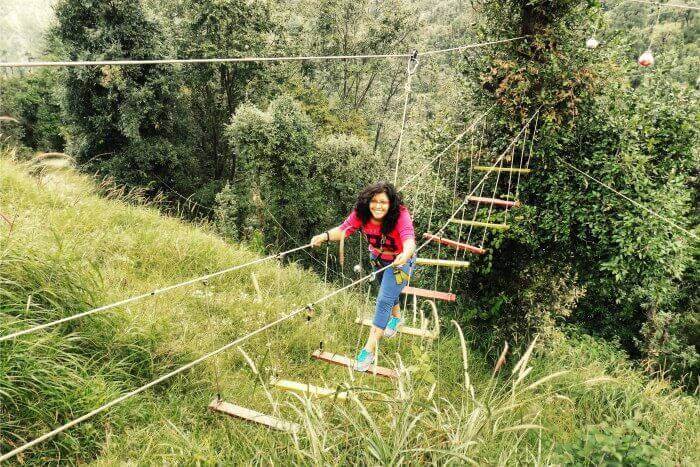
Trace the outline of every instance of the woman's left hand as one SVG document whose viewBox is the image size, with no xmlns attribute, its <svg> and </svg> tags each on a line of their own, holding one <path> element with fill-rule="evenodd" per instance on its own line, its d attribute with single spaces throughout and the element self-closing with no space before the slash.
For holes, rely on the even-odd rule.
<svg viewBox="0 0 700 467">
<path fill-rule="evenodd" d="M 409 260 L 410 258 L 404 253 L 406 252 L 401 253 L 395 257 L 393 264 L 395 266 L 402 266 L 406 264 Z"/>
</svg>

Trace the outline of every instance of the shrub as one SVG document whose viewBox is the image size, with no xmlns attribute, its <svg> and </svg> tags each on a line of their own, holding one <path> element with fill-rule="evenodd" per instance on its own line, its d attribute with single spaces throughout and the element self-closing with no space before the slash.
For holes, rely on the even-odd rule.
<svg viewBox="0 0 700 467">
<path fill-rule="evenodd" d="M 700 354 L 697 349 L 700 342 L 700 314 L 696 311 L 688 311 L 682 314 L 676 313 L 660 312 L 655 315 L 650 322 L 645 323 L 642 329 L 643 340 L 640 342 L 647 362 L 652 371 L 669 377 L 691 390 L 697 387 L 700 376 Z"/>
<path fill-rule="evenodd" d="M 44 151 L 62 151 L 65 145 L 65 129 L 61 118 L 59 80 L 59 73 L 53 69 L 41 69 L 23 75 L 0 78 L 0 114 L 9 115 L 19 120 L 22 132 L 16 140 L 20 143 L 34 149 Z M 3 123 L 3 134 L 6 127 Z"/>
<path fill-rule="evenodd" d="M 588 426 L 575 443 L 559 445 L 560 462 L 567 465 L 582 466 L 649 466 L 664 465 L 663 451 L 657 438 L 639 426 L 637 420 L 631 419 L 620 425 L 611 425 L 607 423 Z"/>
<path fill-rule="evenodd" d="M 288 240 L 287 234 L 294 238 L 296 243 L 307 240 L 311 234 L 338 224 L 351 210 L 357 191 L 382 173 L 384 166 L 377 155 L 371 154 L 366 142 L 356 136 L 331 134 L 323 136 L 323 132 L 315 127 L 299 103 L 289 96 L 284 95 L 272 101 L 266 111 L 249 104 L 241 105 L 227 129 L 227 134 L 236 154 L 238 171 L 237 181 L 227 185 L 217 197 L 217 222 L 221 232 L 233 238 L 249 238 L 254 231 L 261 231 L 267 243 L 280 245 Z"/>
</svg>

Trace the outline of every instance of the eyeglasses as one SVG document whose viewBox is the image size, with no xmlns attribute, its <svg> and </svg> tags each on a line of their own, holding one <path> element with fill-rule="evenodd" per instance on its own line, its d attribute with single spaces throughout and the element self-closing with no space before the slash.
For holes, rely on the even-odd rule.
<svg viewBox="0 0 700 467">
<path fill-rule="evenodd" d="M 380 206 L 389 206 L 389 201 L 379 201 L 371 200 L 370 203 L 370 205 L 375 205 L 375 206 L 379 205 Z"/>
</svg>

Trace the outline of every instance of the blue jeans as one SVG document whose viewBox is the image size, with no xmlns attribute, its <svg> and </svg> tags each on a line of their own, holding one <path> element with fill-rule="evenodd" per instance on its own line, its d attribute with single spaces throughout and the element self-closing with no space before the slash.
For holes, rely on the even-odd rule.
<svg viewBox="0 0 700 467">
<path fill-rule="evenodd" d="M 377 328 L 385 329 L 388 322 L 391 316 L 391 311 L 394 306 L 399 304 L 400 295 L 402 290 L 408 283 L 408 278 L 413 274 L 415 258 L 415 254 L 406 264 L 398 268 L 406 274 L 401 282 L 397 283 L 394 268 L 390 267 L 380 272 L 376 272 L 376 279 L 379 286 L 373 323 Z M 371 264 L 372 262 L 374 272 L 392 263 L 392 261 L 383 260 L 370 254 Z"/>
</svg>

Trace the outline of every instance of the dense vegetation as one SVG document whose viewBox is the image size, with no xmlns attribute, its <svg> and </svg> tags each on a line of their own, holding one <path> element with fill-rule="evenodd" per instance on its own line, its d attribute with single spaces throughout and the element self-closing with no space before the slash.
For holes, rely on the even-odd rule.
<svg viewBox="0 0 700 467">
<path fill-rule="evenodd" d="M 482 464 L 525 462 L 555 463 L 612 461 L 620 457 L 645 459 L 653 464 L 696 463 L 700 458 L 690 447 L 696 444 L 700 411 L 696 399 L 679 393 L 664 381 L 650 380 L 632 367 L 618 349 L 581 334 L 553 333 L 541 340 L 526 363 L 516 364 L 526 354 L 507 355 L 507 363 L 495 375 L 486 355 L 473 346 L 483 338 L 476 329 L 466 329 L 466 367 L 455 326 L 444 320 L 442 337 L 433 343 L 406 337 L 383 346 L 386 362 L 404 363 L 408 370 L 400 386 L 357 374 L 353 380 L 343 368 L 310 361 L 307 354 L 323 340 L 326 348 L 352 353 L 362 330 L 352 323 L 357 313 L 369 313 L 372 306 L 359 291 L 340 295 L 318 307 L 311 323 L 298 317 L 204 363 L 23 454 L 18 460 L 31 464 L 95 460 L 100 464 L 222 462 L 330 463 L 475 462 Z M 288 312 L 294 306 L 323 295 L 334 287 L 294 264 L 283 267 L 275 260 L 124 307 L 0 344 L 0 453 L 35 437 Z M 13 162 L 5 152 L 0 160 L 0 212 L 14 212 L 13 232 L 0 240 L 0 334 L 150 290 L 255 258 L 257 254 L 237 244 L 233 249 L 212 231 L 160 215 L 156 206 L 140 207 L 144 199 L 136 192 L 126 193 L 109 182 L 97 185 L 86 176 L 37 168 Z M 206 406 L 219 392 L 226 400 L 302 423 L 303 430 L 296 438 L 207 412 Z M 272 388 L 269 384 L 272 375 L 332 387 L 354 387 L 358 400 L 306 402 Z M 249 274 L 255 273 L 262 292 L 259 297 Z"/>
<path fill-rule="evenodd" d="M 71 68 L 9 73 L 0 78 L 0 114 L 18 118 L 19 124 L 0 122 L 0 148 L 18 160 L 31 160 L 37 152 L 64 151 L 82 172 L 99 175 L 102 195 L 130 191 L 132 203 L 150 202 L 163 213 L 179 216 L 259 253 L 285 250 L 338 223 L 348 211 L 359 188 L 371 180 L 391 177 L 400 150 L 399 182 L 406 180 L 486 110 L 485 122 L 404 190 L 419 232 L 435 231 L 475 182 L 466 169 L 469 159 L 494 160 L 522 128 L 526 133 L 519 151 L 531 153 L 533 172 L 513 189 L 524 205 L 513 213 L 510 230 L 485 234 L 488 254 L 473 257 L 467 272 L 421 271 L 418 281 L 459 294 L 455 305 L 440 305 L 444 324 L 453 318 L 468 332 L 475 374 L 471 383 L 485 399 L 462 400 L 461 366 L 447 359 L 460 353 L 454 335 L 422 354 L 416 345 L 403 350 L 404 362 L 417 361 L 411 384 L 416 395 L 400 414 L 389 410 L 377 429 L 397 423 L 407 430 L 389 446 L 375 433 L 370 458 L 345 457 L 349 442 L 333 423 L 352 426 L 367 443 L 365 424 L 349 408 L 285 407 L 308 421 L 306 437 L 271 461 L 388 462 L 415 444 L 416 425 L 458 442 L 449 459 L 494 463 L 527 459 L 546 462 L 596 462 L 599 451 L 662 462 L 683 462 L 682 444 L 696 445 L 697 427 L 688 421 L 698 402 L 667 393 L 666 381 L 690 395 L 700 382 L 700 263 L 698 259 L 698 181 L 700 126 L 697 73 L 700 20 L 697 12 L 629 3 L 612 5 L 568 0 L 441 2 L 415 0 L 363 1 L 58 0 L 43 41 L 45 57 L 70 60 L 401 53 L 525 35 L 523 40 L 472 50 L 423 57 L 411 84 L 405 133 L 400 137 L 406 78 L 406 60 L 321 61 Z M 73 191 L 54 196 L 74 196 L 88 212 L 56 213 L 13 164 L 4 161 L 0 212 L 18 220 L 47 210 L 41 234 L 31 241 L 32 222 L 3 237 L 2 302 L 8 328 L 67 314 L 236 261 L 219 240 L 149 211 L 99 202 L 84 179 L 70 175 L 47 182 L 76 184 Z M 182 323 L 170 323 L 157 313 L 173 305 L 179 318 L 192 309 L 178 302 L 156 301 L 150 318 L 137 318 L 130 309 L 0 348 L 4 355 L 22 356 L 0 362 L 7 374 L 25 375 L 32 368 L 51 367 L 41 383 L 19 378 L 0 390 L 0 396 L 22 401 L 52 393 L 44 412 L 28 413 L 15 402 L 8 424 L 0 427 L 0 446 L 33 436 L 201 353 L 202 346 L 188 340 L 212 319 L 231 324 L 250 316 L 250 329 L 290 303 L 308 303 L 306 291 L 324 288 L 298 267 L 313 267 L 332 281 L 345 282 L 353 264 L 363 264 L 361 242 L 351 242 L 343 268 L 333 251 L 293 258 L 288 287 L 279 284 L 253 311 L 222 298 Z M 139 412 L 137 401 L 102 420 L 115 434 L 90 424 L 29 459 L 53 460 L 59 451 L 74 457 L 153 461 L 168 450 L 177 461 L 196 456 L 208 461 L 227 439 L 222 430 L 227 423 L 194 414 L 211 395 L 211 366 L 166 388 L 168 416 L 160 413 L 155 397 L 136 428 L 127 423 Z M 532 423 L 550 431 L 479 439 L 474 451 L 456 427 L 480 404 L 501 403 L 503 379 L 487 377 L 505 339 L 519 356 L 537 335 L 540 341 L 534 373 L 539 376 L 580 367 L 591 371 L 556 379 L 511 415 L 512 425 Z M 293 370 L 307 376 L 305 349 L 330 331 L 319 324 L 311 337 L 289 325 L 282 354 L 294 359 Z M 330 307 L 340 343 L 351 353 L 356 331 L 336 320 L 352 320 L 363 299 L 349 295 Z M 19 46 L 36 54 L 36 33 L 30 41 L 13 34 L 0 38 L 0 57 L 16 60 Z M 234 437 L 252 455 L 243 433 L 273 449 L 288 445 L 285 437 L 267 439 L 261 431 L 248 427 Z M 682 227 L 647 213 L 574 170 L 573 165 Z M 438 440 L 418 443 L 423 460 L 445 461 Z M 454 419 L 440 420 L 445 408 L 429 389 L 433 379 L 440 383 Z M 171 440 L 138 457 L 137 449 L 148 434 Z M 584 389 L 604 371 L 617 381 L 615 389 Z M 554 394 L 573 401 L 571 408 L 533 408 Z M 658 60 L 653 68 L 639 68 L 635 57 L 650 47 Z M 174 418 L 192 429 L 156 428 L 157 420 Z M 237 371 L 226 385 L 249 384 L 253 375 Z M 233 337 L 231 330 L 207 337 L 210 348 Z M 156 251 L 174 242 L 181 254 L 162 259 Z M 253 406 L 266 398 L 256 383 L 249 392 Z M 245 273 L 220 286 L 249 287 Z M 113 244 L 92 243 L 84 237 L 116 237 Z M 592 51 L 583 46 L 588 37 L 597 37 L 601 45 Z M 229 357 L 228 363 L 246 371 L 243 358 Z M 97 223 L 101 209 L 117 210 Z M 153 229 L 130 233 L 142 221 Z M 138 432 L 123 449 L 118 441 Z M 545 454 L 535 448 L 540 439 L 546 444 Z M 428 416 L 424 404 L 440 406 Z M 448 254 L 430 248 L 426 255 Z M 25 206 L 14 197 L 29 196 Z"/>
</svg>

